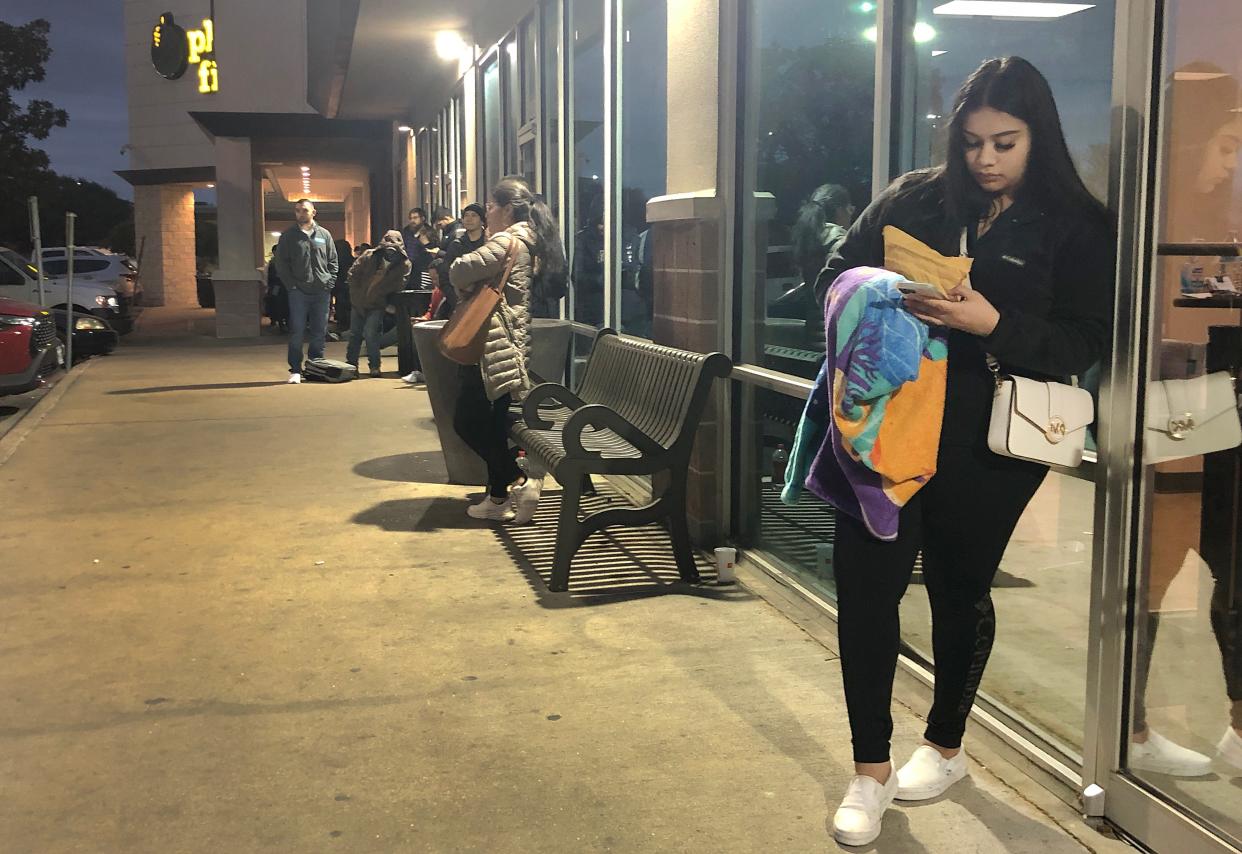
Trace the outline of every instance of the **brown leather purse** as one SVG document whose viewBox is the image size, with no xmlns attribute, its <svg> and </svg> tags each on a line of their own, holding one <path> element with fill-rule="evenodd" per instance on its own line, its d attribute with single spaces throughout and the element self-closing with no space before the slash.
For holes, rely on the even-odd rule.
<svg viewBox="0 0 1242 854">
<path fill-rule="evenodd" d="M 467 299 L 459 304 L 442 330 L 438 342 L 440 352 L 451 361 L 464 365 L 478 364 L 484 355 L 486 340 L 491 318 L 502 298 L 517 257 L 517 237 L 510 242 L 507 252 L 507 263 L 498 281 L 494 283 L 484 283 Z"/>
</svg>

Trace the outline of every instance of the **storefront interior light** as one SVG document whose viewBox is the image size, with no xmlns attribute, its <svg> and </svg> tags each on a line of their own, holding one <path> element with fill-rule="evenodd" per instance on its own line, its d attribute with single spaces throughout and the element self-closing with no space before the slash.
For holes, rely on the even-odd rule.
<svg viewBox="0 0 1242 854">
<path fill-rule="evenodd" d="M 876 43 L 878 39 L 878 27 L 872 26 L 863 31 L 862 35 L 865 40 L 874 43 Z"/>
<path fill-rule="evenodd" d="M 933 58 L 944 55 L 949 51 L 943 50 L 934 50 L 930 52 Z"/>
<path fill-rule="evenodd" d="M 921 44 L 929 42 L 935 39 L 937 35 L 937 31 L 930 25 L 925 22 L 917 22 L 913 28 L 913 37 L 915 42 Z"/>
<path fill-rule="evenodd" d="M 447 61 L 458 60 L 463 57 L 467 49 L 467 45 L 461 34 L 454 30 L 445 30 L 436 33 L 435 40 L 435 50 L 440 59 Z"/>
<path fill-rule="evenodd" d="M 874 12 L 876 7 L 874 3 L 869 0 L 864 0 L 864 2 L 860 3 L 858 7 L 859 11 L 865 14 L 868 14 Z"/>
<path fill-rule="evenodd" d="M 269 232 L 271 237 L 279 238 L 281 235 L 281 233 L 277 231 L 271 231 L 273 232 Z"/>
<path fill-rule="evenodd" d="M 1095 4 L 1086 4 L 1019 0 L 952 0 L 933 9 L 934 14 L 946 16 L 975 16 L 1016 19 L 1047 19 L 1063 17 L 1093 8 Z"/>
</svg>

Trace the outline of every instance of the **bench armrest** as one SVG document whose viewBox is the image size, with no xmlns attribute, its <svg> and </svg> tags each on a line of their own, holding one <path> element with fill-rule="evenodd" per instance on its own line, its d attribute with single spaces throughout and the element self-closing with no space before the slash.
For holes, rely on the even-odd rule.
<svg viewBox="0 0 1242 854">
<path fill-rule="evenodd" d="M 599 427 L 610 429 L 640 450 L 645 455 L 659 455 L 667 450 L 613 410 L 601 404 L 582 405 L 570 417 L 563 428 L 562 441 L 568 458 L 599 458 L 601 454 L 587 450 L 583 447 L 581 438 L 583 430 L 588 426 Z"/>
<path fill-rule="evenodd" d="M 539 414 L 539 406 L 547 400 L 554 400 L 570 410 L 575 410 L 585 406 L 584 402 L 563 385 L 548 382 L 536 385 L 527 394 L 522 405 L 522 413 L 524 421 L 529 428 L 546 430 L 552 427 L 553 423 L 542 418 Z"/>
</svg>

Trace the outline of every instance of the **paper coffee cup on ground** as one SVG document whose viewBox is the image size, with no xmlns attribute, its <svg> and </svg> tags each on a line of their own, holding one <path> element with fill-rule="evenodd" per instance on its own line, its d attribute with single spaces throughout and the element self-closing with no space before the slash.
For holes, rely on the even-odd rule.
<svg viewBox="0 0 1242 854">
<path fill-rule="evenodd" d="M 715 549 L 715 554 L 717 570 L 717 584 L 724 584 L 734 583 L 736 579 L 735 565 L 736 559 L 736 549 L 731 547 L 721 547 Z"/>
</svg>

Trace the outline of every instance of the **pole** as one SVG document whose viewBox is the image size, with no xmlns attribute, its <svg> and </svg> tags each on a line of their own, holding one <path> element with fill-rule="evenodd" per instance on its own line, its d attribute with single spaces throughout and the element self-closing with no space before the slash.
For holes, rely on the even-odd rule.
<svg viewBox="0 0 1242 854">
<path fill-rule="evenodd" d="M 74 303 L 73 298 L 74 258 L 74 230 L 76 218 L 76 213 L 66 212 L 66 226 L 67 279 L 66 360 L 66 372 L 72 368 L 73 362 Z"/>
<path fill-rule="evenodd" d="M 37 196 L 32 195 L 28 199 L 30 215 L 30 226 L 38 278 L 37 285 L 38 302 L 41 307 L 46 307 L 46 302 L 44 288 L 44 263 L 42 252 L 41 231 Z"/>
</svg>

